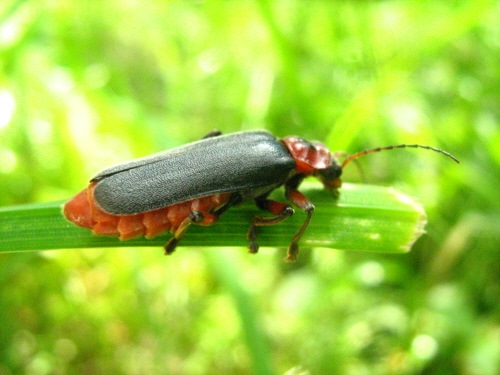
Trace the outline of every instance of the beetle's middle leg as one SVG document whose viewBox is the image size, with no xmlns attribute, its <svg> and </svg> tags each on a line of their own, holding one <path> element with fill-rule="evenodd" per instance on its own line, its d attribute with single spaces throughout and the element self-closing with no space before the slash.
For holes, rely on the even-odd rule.
<svg viewBox="0 0 500 375">
<path fill-rule="evenodd" d="M 258 207 L 275 215 L 272 217 L 266 217 L 256 216 L 252 221 L 246 237 L 250 241 L 249 248 L 249 253 L 258 253 L 259 246 L 256 241 L 257 233 L 257 226 L 267 226 L 274 225 L 282 221 L 288 217 L 294 214 L 294 209 L 290 205 L 265 198 L 258 198 L 255 200 Z"/>
<path fill-rule="evenodd" d="M 165 255 L 169 255 L 174 252 L 179 242 L 183 237 L 188 228 L 191 224 L 206 225 L 212 225 L 219 219 L 219 215 L 210 212 L 192 211 L 189 216 L 184 219 L 176 230 L 175 229 L 174 236 L 167 243 L 164 248 L 165 252 Z"/>
</svg>

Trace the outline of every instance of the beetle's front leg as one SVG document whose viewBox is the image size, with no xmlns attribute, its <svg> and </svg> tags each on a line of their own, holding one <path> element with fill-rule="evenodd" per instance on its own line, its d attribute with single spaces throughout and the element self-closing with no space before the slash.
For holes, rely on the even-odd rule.
<svg viewBox="0 0 500 375">
<path fill-rule="evenodd" d="M 265 217 L 257 216 L 253 219 L 247 234 L 247 238 L 250 242 L 249 247 L 249 253 L 258 253 L 259 246 L 256 240 L 257 234 L 255 229 L 259 226 L 268 226 L 276 224 L 282 221 L 288 217 L 294 214 L 294 210 L 290 205 L 265 198 L 258 198 L 254 201 L 256 201 L 257 206 L 261 209 L 269 212 L 277 216 L 272 217 Z"/>
</svg>

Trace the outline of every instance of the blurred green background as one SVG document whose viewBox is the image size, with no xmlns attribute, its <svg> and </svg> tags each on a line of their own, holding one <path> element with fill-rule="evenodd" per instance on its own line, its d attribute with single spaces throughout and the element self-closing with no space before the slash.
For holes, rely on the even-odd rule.
<svg viewBox="0 0 500 375">
<path fill-rule="evenodd" d="M 303 249 L 297 264 L 283 264 L 284 249 L 264 249 L 256 256 L 249 256 L 245 249 L 182 248 L 166 259 L 158 248 L 64 250 L 0 255 L 0 374 L 36 374 L 492 374 L 499 373 L 500 177 L 500 7 L 495 0 L 420 1 L 132 1 L 3 0 L 0 4 L 0 206 L 67 199 L 85 186 L 93 173 L 109 164 L 177 146 L 200 138 L 214 128 L 227 133 L 244 129 L 267 128 L 279 137 L 292 134 L 323 141 L 333 150 L 357 151 L 364 148 L 405 142 L 429 144 L 449 150 L 462 160 L 460 166 L 426 151 L 385 152 L 361 160 L 367 182 L 393 186 L 422 200 L 430 217 L 427 232 L 405 256 Z M 359 172 L 350 165 L 344 180 L 359 181 Z"/>
</svg>

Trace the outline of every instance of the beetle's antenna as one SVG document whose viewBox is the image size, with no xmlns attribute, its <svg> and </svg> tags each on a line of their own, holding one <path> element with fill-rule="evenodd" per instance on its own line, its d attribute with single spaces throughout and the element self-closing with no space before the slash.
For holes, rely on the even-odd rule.
<svg viewBox="0 0 500 375">
<path fill-rule="evenodd" d="M 430 146 L 417 144 L 402 144 L 398 145 L 394 145 L 382 147 L 379 147 L 358 152 L 347 157 L 343 161 L 341 165 L 342 169 L 350 162 L 368 154 L 378 152 L 389 150 L 405 148 L 419 148 L 433 151 L 444 155 L 450 158 L 457 163 L 460 163 L 458 159 L 448 152 L 441 149 L 435 148 Z"/>
</svg>

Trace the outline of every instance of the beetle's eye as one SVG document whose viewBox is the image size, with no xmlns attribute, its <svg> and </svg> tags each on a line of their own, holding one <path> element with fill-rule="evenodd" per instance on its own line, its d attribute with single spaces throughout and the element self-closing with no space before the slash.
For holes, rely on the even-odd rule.
<svg viewBox="0 0 500 375">
<path fill-rule="evenodd" d="M 320 179 L 327 188 L 338 188 L 341 186 L 341 182 L 340 177 L 342 173 L 342 169 L 341 166 L 334 162 L 327 169 L 318 170 L 317 174 Z"/>
<path fill-rule="evenodd" d="M 319 170 L 318 169 L 318 173 L 322 180 L 330 181 L 333 180 L 337 179 L 341 176 L 342 172 L 340 165 L 334 163 L 329 167 L 325 169 Z"/>
</svg>

